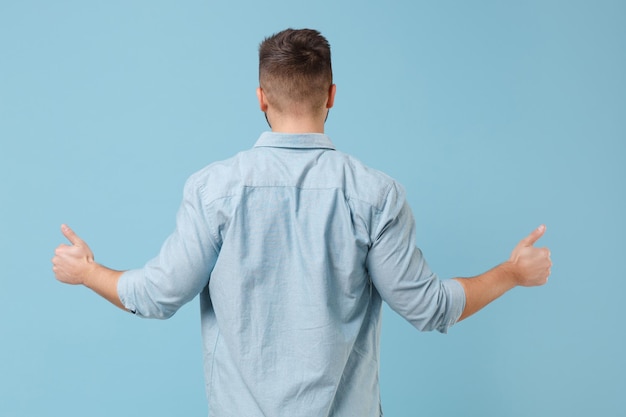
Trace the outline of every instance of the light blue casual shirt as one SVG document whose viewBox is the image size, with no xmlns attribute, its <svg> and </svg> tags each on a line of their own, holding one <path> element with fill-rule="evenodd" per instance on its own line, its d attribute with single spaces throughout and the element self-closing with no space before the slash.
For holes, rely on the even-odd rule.
<svg viewBox="0 0 626 417">
<path fill-rule="evenodd" d="M 214 163 L 188 178 L 174 233 L 164 243 L 158 256 L 139 269 L 124 272 L 117 287 L 124 306 L 141 317 L 168 318 L 199 293 L 207 396 L 211 417 L 303 416 L 364 417 L 381 415 L 379 384 L 379 347 L 382 300 L 418 329 L 444 332 L 457 321 L 465 305 L 465 294 L 457 280 L 440 280 L 429 268 L 415 242 L 415 224 L 403 190 L 392 178 L 336 150 L 326 134 L 295 134 L 263 133 L 253 148 L 224 161 Z"/>
</svg>

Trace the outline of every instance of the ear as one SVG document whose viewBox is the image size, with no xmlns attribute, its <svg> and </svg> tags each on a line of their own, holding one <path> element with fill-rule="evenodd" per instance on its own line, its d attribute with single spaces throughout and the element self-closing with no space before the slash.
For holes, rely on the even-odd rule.
<svg viewBox="0 0 626 417">
<path fill-rule="evenodd" d="M 334 102 L 336 91 L 336 86 L 335 84 L 331 84 L 331 85 L 329 88 L 328 98 L 326 106 L 327 109 L 333 108 Z"/>
<path fill-rule="evenodd" d="M 264 93 L 262 88 L 257 86 L 256 93 L 259 104 L 260 110 L 265 113 L 265 111 L 266 113 L 268 108 L 268 104 Z"/>
</svg>

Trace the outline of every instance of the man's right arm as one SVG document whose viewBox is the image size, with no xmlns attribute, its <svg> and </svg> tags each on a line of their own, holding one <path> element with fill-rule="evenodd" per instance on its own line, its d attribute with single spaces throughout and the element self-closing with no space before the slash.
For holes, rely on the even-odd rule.
<svg viewBox="0 0 626 417">
<path fill-rule="evenodd" d="M 459 319 L 461 321 L 478 311 L 516 286 L 539 286 L 547 282 L 552 264 L 550 258 L 550 251 L 546 248 L 537 248 L 533 246 L 545 232 L 545 226 L 541 225 L 528 236 L 519 242 L 512 252 L 509 260 L 482 274 L 472 278 L 459 278 L 455 279 L 464 287 L 466 298 L 465 308 Z"/>
<path fill-rule="evenodd" d="M 541 226 L 520 242 L 513 251 L 508 261 L 482 274 L 472 278 L 440 279 L 431 271 L 420 250 L 415 245 L 415 224 L 411 210 L 405 200 L 403 190 L 399 187 L 395 186 L 390 189 L 385 204 L 379 212 L 378 222 L 373 231 L 372 242 L 367 259 L 367 266 L 371 279 L 384 301 L 394 310 L 420 330 L 438 330 L 445 333 L 452 324 L 473 314 L 515 286 L 531 286 L 544 284 L 550 272 L 551 263 L 548 248 L 534 248 L 534 243 L 545 233 L 545 226 Z"/>
</svg>

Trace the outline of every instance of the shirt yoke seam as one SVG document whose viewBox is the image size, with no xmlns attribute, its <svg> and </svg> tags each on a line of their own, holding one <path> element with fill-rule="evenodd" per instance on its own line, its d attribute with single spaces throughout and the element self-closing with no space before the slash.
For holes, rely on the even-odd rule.
<svg viewBox="0 0 626 417">
<path fill-rule="evenodd" d="M 241 188 L 295 188 L 301 190 L 341 190 L 341 187 L 307 187 L 288 185 L 245 185 Z M 347 200 L 357 201 L 365 204 L 371 207 L 379 213 L 383 211 L 383 208 L 372 202 L 353 196 L 347 192 L 343 192 Z M 202 201 L 207 207 L 212 205 L 219 201 L 239 196 L 242 194 L 240 193 L 232 193 L 216 197 L 207 202 Z M 385 194 L 383 201 L 386 201 L 394 185 L 389 185 L 388 189 Z M 207 196 L 204 192 L 204 184 L 199 184 L 199 186 L 203 195 L 203 200 L 207 200 Z"/>
</svg>

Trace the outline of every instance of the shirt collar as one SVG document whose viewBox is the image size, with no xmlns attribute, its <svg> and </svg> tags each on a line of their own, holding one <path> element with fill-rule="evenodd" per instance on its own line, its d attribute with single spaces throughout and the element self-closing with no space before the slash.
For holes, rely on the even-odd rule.
<svg viewBox="0 0 626 417">
<path fill-rule="evenodd" d="M 320 149 L 318 148 L 335 150 L 335 147 L 327 135 L 320 133 L 314 133 L 294 134 L 270 132 L 263 132 L 254 146 L 259 147 L 297 148 L 304 149 Z"/>
</svg>

